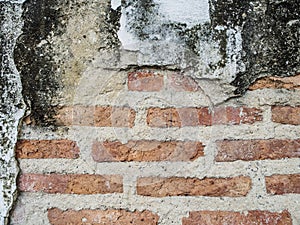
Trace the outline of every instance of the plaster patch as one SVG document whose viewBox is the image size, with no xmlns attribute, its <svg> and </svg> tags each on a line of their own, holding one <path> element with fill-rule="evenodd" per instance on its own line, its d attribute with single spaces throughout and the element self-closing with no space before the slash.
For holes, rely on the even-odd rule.
<svg viewBox="0 0 300 225">
<path fill-rule="evenodd" d="M 209 4 L 208 0 L 179 0 L 175 1 L 171 0 L 154 0 L 154 3 L 157 3 L 159 6 L 159 10 L 160 14 L 164 16 L 166 20 L 170 22 L 183 23 L 190 27 L 198 24 L 202 24 L 210 21 L 209 8 Z"/>
</svg>

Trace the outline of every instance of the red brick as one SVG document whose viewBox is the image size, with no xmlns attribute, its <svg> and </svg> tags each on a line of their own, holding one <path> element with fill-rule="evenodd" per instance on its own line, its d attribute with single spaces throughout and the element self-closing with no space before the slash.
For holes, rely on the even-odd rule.
<svg viewBox="0 0 300 225">
<path fill-rule="evenodd" d="M 132 72 L 128 73 L 128 89 L 131 91 L 141 91 L 150 92 L 159 91 L 163 89 L 164 83 L 163 79 L 164 79 L 162 75 L 154 72 L 148 71 L 135 71 L 137 72 Z"/>
<path fill-rule="evenodd" d="M 167 108 L 163 109 L 159 108 L 149 108 L 147 114 L 147 124 L 152 127 L 180 127 L 181 125 L 180 117 L 179 116 L 178 111 L 174 108 Z"/>
<path fill-rule="evenodd" d="M 95 108 L 94 116 L 95 120 L 95 126 L 100 127 L 133 127 L 134 125 L 135 116 L 135 112 L 133 109 L 126 107 L 103 107 L 99 106 Z"/>
<path fill-rule="evenodd" d="M 58 114 L 56 115 L 57 125 L 61 125 L 68 126 L 72 125 L 81 126 L 110 127 L 133 127 L 135 118 L 135 111 L 128 107 L 123 107 L 101 106 L 87 106 L 77 105 L 72 107 L 71 106 L 61 107 L 57 112 Z"/>
<path fill-rule="evenodd" d="M 286 140 L 270 139 L 268 140 L 231 140 L 217 141 L 217 146 L 218 152 L 216 157 L 216 161 L 221 162 L 227 162 L 239 160 L 249 161 L 256 160 L 274 159 L 291 158 L 300 158 L 300 140 Z"/>
<path fill-rule="evenodd" d="M 20 191 L 29 192 L 43 192 L 52 194 L 56 193 L 67 194 L 93 194 L 118 193 L 123 193 L 123 186 L 122 177 L 118 175 L 103 175 L 81 174 L 69 174 L 65 175 L 57 174 L 24 174 L 19 177 L 18 186 Z"/>
<path fill-rule="evenodd" d="M 148 109 L 147 116 L 147 124 L 151 127 L 159 127 L 163 128 L 168 127 L 200 126 L 203 125 L 205 126 L 225 124 L 226 125 L 251 124 L 258 121 L 263 121 L 262 112 L 260 109 L 243 107 L 236 108 L 232 107 L 225 107 L 215 108 L 212 114 L 206 106 L 202 108 L 152 108 Z"/>
<path fill-rule="evenodd" d="M 193 92 L 199 91 L 199 86 L 197 82 L 193 79 L 191 77 L 179 74 L 172 74 L 167 76 L 168 80 L 168 88 L 171 90 L 182 92 L 182 91 Z"/>
<path fill-rule="evenodd" d="M 209 108 L 204 107 L 202 108 L 197 108 L 199 121 L 199 125 L 207 126 L 211 126 L 212 124 L 212 116 L 211 112 Z"/>
<path fill-rule="evenodd" d="M 300 125 L 300 106 L 295 107 L 287 106 L 273 106 L 272 109 L 272 121 L 277 123 L 288 124 L 296 125 Z"/>
<path fill-rule="evenodd" d="M 57 208 L 53 208 L 48 210 L 48 218 L 51 225 L 75 224 L 90 225 L 88 224 L 99 225 L 111 224 L 118 225 L 154 225 L 158 224 L 158 219 L 159 219 L 158 215 L 146 210 L 144 211 L 138 211 L 130 212 L 125 210 L 119 209 L 97 210 L 81 210 L 77 211 L 73 210 L 69 210 L 63 211 Z"/>
<path fill-rule="evenodd" d="M 113 142 L 106 141 L 101 143 L 99 142 L 94 142 L 92 149 L 92 156 L 94 160 L 98 162 L 117 161 L 192 161 L 205 154 L 203 151 L 204 147 L 201 142 L 197 142 L 187 141 L 184 142 L 180 141 L 167 141 L 163 142 L 152 140 L 151 141 L 145 140 L 141 140 L 139 141 L 130 141 L 125 144 L 123 144 L 117 141 Z"/>
<path fill-rule="evenodd" d="M 286 210 L 281 212 L 277 212 L 261 211 L 255 210 L 253 211 L 249 211 L 242 213 L 238 212 L 226 211 L 200 211 L 190 212 L 188 218 L 183 218 L 182 223 L 184 225 L 198 225 L 200 224 L 219 225 L 223 224 L 238 225 L 292 225 L 292 219 L 290 213 Z"/>
<path fill-rule="evenodd" d="M 137 194 L 145 196 L 157 197 L 174 196 L 205 196 L 222 197 L 220 196 L 235 197 L 246 196 L 251 188 L 251 179 L 248 177 L 238 176 L 240 177 L 226 178 L 206 178 L 202 179 L 194 178 L 170 177 L 172 178 L 151 177 L 139 178 L 137 184 Z"/>
<path fill-rule="evenodd" d="M 288 174 L 290 175 L 285 174 L 283 175 L 273 175 L 265 178 L 266 184 L 266 188 L 268 193 L 278 195 L 286 194 L 291 193 L 300 194 L 300 174 Z"/>
<path fill-rule="evenodd" d="M 20 140 L 17 142 L 16 149 L 16 154 L 17 158 L 25 159 L 40 158 L 67 158 L 74 159 L 79 157 L 79 149 L 76 143 L 76 142 L 68 140 Z"/>
<path fill-rule="evenodd" d="M 279 89 L 291 89 L 291 90 L 300 88 L 300 73 L 299 75 L 288 77 L 267 77 L 261 78 L 255 81 L 255 83 L 250 86 L 249 89 L 250 90 L 254 90 L 266 88 Z"/>
<path fill-rule="evenodd" d="M 244 124 L 253 124 L 253 123 L 258 121 L 262 121 L 263 117 L 262 116 L 262 112 L 260 109 L 254 108 L 241 107 L 237 108 L 231 107 L 221 107 L 215 109 L 212 116 L 212 124 L 218 125 L 221 124 L 229 124 L 233 125 Z"/>
</svg>

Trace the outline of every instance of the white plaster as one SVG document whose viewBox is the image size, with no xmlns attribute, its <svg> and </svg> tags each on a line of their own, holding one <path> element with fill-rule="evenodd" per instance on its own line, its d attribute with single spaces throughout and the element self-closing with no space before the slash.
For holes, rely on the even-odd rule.
<svg viewBox="0 0 300 225">
<path fill-rule="evenodd" d="M 135 51 L 139 50 L 139 46 L 140 42 L 130 31 L 129 32 L 126 26 L 127 24 L 126 10 L 123 7 L 120 21 L 120 28 L 118 32 L 118 37 L 121 43 L 122 43 L 122 47 L 127 50 L 134 51 Z"/>
<path fill-rule="evenodd" d="M 121 0 L 111 0 L 111 8 L 115 10 L 120 6 L 121 6 Z"/>
<path fill-rule="evenodd" d="M 177 1 L 171 0 L 155 0 L 153 1 L 159 5 L 159 10 L 161 14 L 162 15 L 171 22 L 175 22 L 184 23 L 188 25 L 189 26 L 197 25 L 198 24 L 202 24 L 210 21 L 209 10 L 209 4 L 208 0 L 175 0 Z"/>
</svg>

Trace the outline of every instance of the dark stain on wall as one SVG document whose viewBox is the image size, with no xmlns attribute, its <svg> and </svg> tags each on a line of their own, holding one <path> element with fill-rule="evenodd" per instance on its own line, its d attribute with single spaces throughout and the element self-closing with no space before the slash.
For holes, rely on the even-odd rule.
<svg viewBox="0 0 300 225">
<path fill-rule="evenodd" d="M 52 118 L 55 112 L 51 104 L 52 100 L 57 96 L 60 85 L 59 79 L 60 79 L 58 71 L 59 67 L 54 61 L 54 57 L 51 44 L 47 42 L 47 37 L 50 35 L 57 35 L 61 32 L 63 32 L 63 26 L 59 23 L 60 13 L 60 8 L 63 1 L 57 0 L 28 0 L 23 5 L 24 12 L 23 13 L 24 25 L 22 30 L 23 34 L 18 39 L 14 52 L 14 56 L 17 67 L 21 75 L 21 79 L 23 87 L 23 94 L 25 101 L 31 112 L 31 116 L 38 125 L 45 125 L 45 126 L 53 124 Z"/>
<path fill-rule="evenodd" d="M 259 76 L 277 76 L 281 77 L 294 75 L 300 72 L 300 1 L 296 0 L 288 0 L 242 1 L 237 0 L 227 1 L 214 1 L 210 1 L 215 10 L 211 12 L 212 25 L 216 26 L 220 24 L 228 26 L 238 26 L 242 27 L 243 50 L 244 54 L 242 59 L 246 66 L 246 71 L 238 74 L 232 84 L 237 87 L 236 94 L 242 94 L 246 91 L 250 84 L 254 82 Z"/>
</svg>

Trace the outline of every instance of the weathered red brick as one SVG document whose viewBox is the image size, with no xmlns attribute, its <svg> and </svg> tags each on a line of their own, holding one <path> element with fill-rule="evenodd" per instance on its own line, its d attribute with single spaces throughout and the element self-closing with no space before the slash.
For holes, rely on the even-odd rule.
<svg viewBox="0 0 300 225">
<path fill-rule="evenodd" d="M 194 92 L 199 91 L 199 86 L 197 82 L 193 79 L 191 77 L 179 74 L 172 74 L 167 76 L 168 80 L 168 88 L 171 90 L 177 91 L 181 91 Z"/>
<path fill-rule="evenodd" d="M 239 160 L 249 161 L 256 160 L 272 159 L 293 158 L 300 158 L 300 139 L 294 140 L 286 140 L 270 139 L 268 140 L 231 140 L 217 141 L 217 146 L 218 152 L 216 157 L 216 161 L 223 162 L 227 162 Z"/>
<path fill-rule="evenodd" d="M 285 174 L 281 175 L 275 175 L 269 176 L 265 178 L 267 192 L 273 194 L 278 195 L 292 193 L 300 194 L 300 174 Z"/>
<path fill-rule="evenodd" d="M 261 110 L 256 108 L 238 107 L 239 108 L 231 107 L 218 107 L 220 108 L 215 108 L 215 109 L 212 116 L 212 124 L 217 124 L 215 125 L 222 124 L 229 124 L 233 125 L 242 124 L 253 124 L 253 123 L 258 121 L 262 121 L 263 117 L 262 116 L 262 112 Z"/>
<path fill-rule="evenodd" d="M 254 108 L 240 107 L 236 108 L 232 107 L 223 107 L 215 108 L 212 113 L 206 106 L 202 108 L 149 108 L 147 114 L 147 124 L 152 127 L 173 127 L 196 126 L 202 125 L 206 126 L 224 124 L 232 125 L 245 124 L 252 124 L 263 119 L 262 112 L 260 109 Z"/>
<path fill-rule="evenodd" d="M 69 140 L 20 140 L 17 142 L 16 149 L 16 154 L 17 158 L 25 159 L 40 158 L 67 158 L 74 159 L 79 157 L 79 149 L 76 143 L 76 142 Z"/>
<path fill-rule="evenodd" d="M 133 127 L 135 118 L 135 111 L 128 107 L 99 106 L 87 106 L 78 105 L 74 106 L 70 106 L 62 107 L 57 111 L 56 120 L 57 118 L 57 125 L 63 125 L 68 126 L 72 125 L 81 126 L 110 127 Z"/>
<path fill-rule="evenodd" d="M 300 73 L 299 75 L 288 77 L 267 77 L 261 78 L 255 81 L 255 83 L 250 86 L 249 89 L 250 90 L 254 90 L 266 88 L 279 89 L 299 89 L 300 87 Z"/>
<path fill-rule="evenodd" d="M 273 106 L 272 109 L 272 121 L 277 123 L 288 124 L 296 125 L 300 125 L 300 106 L 295 107 L 287 106 Z"/>
<path fill-rule="evenodd" d="M 95 120 L 95 126 L 100 127 L 133 127 L 134 125 L 135 116 L 135 112 L 133 109 L 126 107 L 103 107 L 99 106 L 95 108 L 94 116 Z"/>
<path fill-rule="evenodd" d="M 204 147 L 201 142 L 185 141 L 167 141 L 163 142 L 152 140 L 140 140 L 138 141 L 130 141 L 125 144 L 123 144 L 117 141 L 111 142 L 107 141 L 103 142 L 99 142 L 95 141 L 92 148 L 92 156 L 94 160 L 98 162 L 111 161 L 192 161 L 205 154 L 203 151 Z"/>
<path fill-rule="evenodd" d="M 174 108 L 167 108 L 163 109 L 159 108 L 149 108 L 147 114 L 147 124 L 152 127 L 180 127 L 181 125 L 180 117 L 179 116 L 178 111 Z"/>
<path fill-rule="evenodd" d="M 201 224 L 218 225 L 224 224 L 237 225 L 242 225 L 240 224 L 247 225 L 292 225 L 292 219 L 290 213 L 286 210 L 281 212 L 277 212 L 261 211 L 256 210 L 252 211 L 248 211 L 243 213 L 238 212 L 226 211 L 198 211 L 190 212 L 188 218 L 183 218 L 182 223 L 184 225 L 197 225 Z"/>
<path fill-rule="evenodd" d="M 57 208 L 53 208 L 48 210 L 48 217 L 50 224 L 54 225 L 73 224 L 84 224 L 103 225 L 107 224 L 122 225 L 154 225 L 158 224 L 159 215 L 158 215 L 146 210 L 144 211 L 138 211 L 130 212 L 125 210 L 119 209 L 97 210 L 81 210 L 77 211 L 73 210 L 69 210 L 63 211 Z"/>
<path fill-rule="evenodd" d="M 132 72 L 128 73 L 128 89 L 131 91 L 141 91 L 150 92 L 159 91 L 163 89 L 164 83 L 164 79 L 162 75 L 158 73 L 149 71 L 134 71 L 136 72 Z"/>
<path fill-rule="evenodd" d="M 18 186 L 20 191 L 29 192 L 42 192 L 54 194 L 54 193 L 69 194 L 93 194 L 118 193 L 123 193 L 123 184 L 122 177 L 118 175 L 103 175 L 81 174 L 68 174 L 64 175 L 58 174 L 24 174 L 19 177 Z"/>
<path fill-rule="evenodd" d="M 151 177 L 147 177 L 139 178 L 137 182 L 137 194 L 145 196 L 157 197 L 174 196 L 212 196 L 217 197 L 224 196 L 233 197 L 246 196 L 251 188 L 251 180 L 249 177 L 239 176 L 240 177 L 226 178 L 206 178 L 202 179 L 194 178 L 172 177 L 171 178 Z"/>
</svg>

